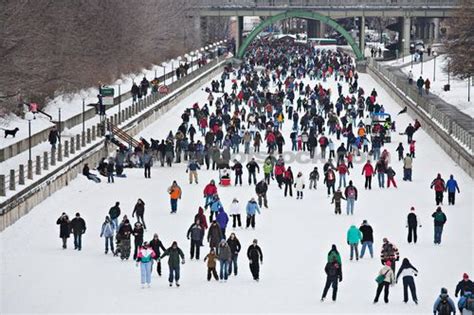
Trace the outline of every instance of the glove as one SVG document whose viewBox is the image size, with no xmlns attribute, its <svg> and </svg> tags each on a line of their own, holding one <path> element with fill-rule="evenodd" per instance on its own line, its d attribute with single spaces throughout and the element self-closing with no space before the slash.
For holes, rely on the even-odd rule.
<svg viewBox="0 0 474 315">
<path fill-rule="evenodd" d="M 183 259 L 181 263 L 184 265 L 185 264 L 185 260 Z"/>
<path fill-rule="evenodd" d="M 420 229 L 422 226 L 423 225 L 419 225 Z"/>
<path fill-rule="evenodd" d="M 406 228 L 408 228 L 408 225 L 406 225 Z"/>
<path fill-rule="evenodd" d="M 188 241 L 190 238 L 191 237 L 187 237 Z"/>
</svg>

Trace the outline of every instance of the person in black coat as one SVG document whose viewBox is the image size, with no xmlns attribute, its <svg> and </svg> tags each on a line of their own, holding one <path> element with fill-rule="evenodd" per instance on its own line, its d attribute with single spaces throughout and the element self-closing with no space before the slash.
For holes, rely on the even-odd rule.
<svg viewBox="0 0 474 315">
<path fill-rule="evenodd" d="M 161 262 L 159 259 L 159 258 L 161 255 L 160 249 L 161 250 L 165 251 L 166 249 L 159 238 L 158 234 L 155 233 L 152 240 L 149 243 L 149 245 L 155 253 L 156 255 L 154 259 L 157 261 L 157 272 L 160 277 L 161 275 Z"/>
<path fill-rule="evenodd" d="M 190 257 L 191 261 L 195 256 L 197 261 L 200 259 L 200 246 L 201 246 L 204 235 L 204 230 L 200 223 L 200 219 L 195 219 L 194 223 L 191 225 L 187 232 L 187 239 L 190 240 Z"/>
<path fill-rule="evenodd" d="M 249 173 L 249 177 L 248 181 L 250 186 L 253 178 L 254 185 L 255 184 L 257 183 L 256 178 L 256 172 L 260 173 L 260 168 L 258 164 L 255 160 L 255 158 L 251 158 L 253 159 L 248 163 L 247 163 L 246 167 Z"/>
<path fill-rule="evenodd" d="M 469 275 L 466 273 L 464 273 L 463 276 L 463 280 L 460 281 L 457 285 L 455 291 L 455 297 L 458 297 L 458 294 L 460 294 L 460 296 L 464 296 L 465 292 L 474 292 L 474 282 L 473 282 L 469 279 Z"/>
<path fill-rule="evenodd" d="M 137 217 L 137 222 L 140 222 L 143 226 L 143 227 L 146 231 L 146 225 L 144 221 L 144 218 L 145 204 L 142 199 L 139 198 L 136 204 L 132 213 L 132 219 L 136 213 Z"/>
<path fill-rule="evenodd" d="M 263 204 L 265 208 L 268 208 L 267 194 L 268 186 L 264 179 L 263 179 L 259 182 L 258 182 L 255 189 L 258 197 L 258 201 L 259 207 L 262 207 L 262 198 L 263 200 Z"/>
<path fill-rule="evenodd" d="M 367 248 L 368 246 L 371 257 L 372 259 L 373 257 L 373 231 L 372 227 L 368 224 L 367 220 L 363 220 L 363 222 L 360 228 L 359 229 L 362 234 L 362 238 L 361 243 L 362 241 L 362 246 L 360 258 L 362 259 L 365 253 L 366 246 Z"/>
<path fill-rule="evenodd" d="M 239 185 L 242 186 L 242 181 L 243 167 L 241 163 L 236 160 L 234 160 L 234 164 L 231 168 L 235 173 L 235 184 L 233 185 L 237 186 L 237 184 L 241 184 Z"/>
<path fill-rule="evenodd" d="M 262 265 L 263 263 L 263 254 L 261 248 L 257 245 L 258 243 L 257 239 L 254 239 L 252 245 L 250 245 L 247 251 L 247 256 L 249 260 L 250 269 L 254 280 L 259 281 L 260 262 Z"/>
<path fill-rule="evenodd" d="M 231 233 L 229 239 L 228 237 L 227 243 L 230 249 L 231 253 L 231 260 L 229 266 L 229 270 L 228 274 L 231 275 L 232 273 L 232 269 L 233 269 L 235 277 L 236 275 L 237 277 L 238 269 L 237 263 L 238 255 L 241 249 L 241 245 L 235 234 L 236 233 Z"/>
<path fill-rule="evenodd" d="M 80 251 L 82 247 L 82 234 L 84 234 L 86 230 L 86 224 L 83 218 L 81 218 L 79 213 L 76 213 L 76 215 L 74 219 L 70 222 L 71 232 L 73 233 L 74 237 L 74 241 L 75 251 L 76 249 Z"/>
<path fill-rule="evenodd" d="M 62 240 L 62 248 L 65 249 L 67 248 L 67 240 L 69 237 L 71 232 L 70 229 L 70 221 L 66 213 L 63 212 L 61 216 L 58 218 L 57 223 L 60 227 L 60 237 Z"/>
<path fill-rule="evenodd" d="M 327 276 L 326 283 L 323 292 L 322 296 L 321 301 L 325 301 L 324 300 L 330 287 L 331 285 L 333 289 L 332 296 L 332 300 L 336 302 L 338 286 L 338 282 L 342 282 L 342 268 L 339 264 L 336 259 L 331 260 L 333 261 L 327 263 L 325 267 L 325 271 Z"/>
<path fill-rule="evenodd" d="M 406 136 L 407 134 L 407 143 L 410 144 L 413 138 L 413 136 L 416 130 L 415 129 L 412 125 L 411 123 L 406 127 L 405 132 Z"/>
<path fill-rule="evenodd" d="M 56 144 L 59 138 L 59 134 L 57 129 L 55 125 L 50 132 L 48 137 L 48 141 L 49 141 L 52 147 L 52 149 L 56 149 Z"/>
<path fill-rule="evenodd" d="M 139 246 L 142 246 L 144 234 L 144 230 L 142 224 L 138 222 L 136 222 L 132 233 L 134 236 L 134 243 L 135 247 L 134 250 L 133 259 L 136 260 Z"/>
<path fill-rule="evenodd" d="M 421 227 L 421 225 L 418 221 L 417 216 L 414 211 L 415 211 L 415 207 L 411 207 L 410 212 L 407 217 L 407 221 L 408 235 L 407 240 L 409 244 L 413 241 L 416 245 L 417 239 L 417 226 Z"/>
</svg>

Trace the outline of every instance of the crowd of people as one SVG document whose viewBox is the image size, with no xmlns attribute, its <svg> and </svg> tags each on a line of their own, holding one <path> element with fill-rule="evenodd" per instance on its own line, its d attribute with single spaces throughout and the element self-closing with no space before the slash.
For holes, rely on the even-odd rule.
<svg viewBox="0 0 474 315">
<path fill-rule="evenodd" d="M 417 120 L 407 126 L 402 134 L 407 136 L 408 151 L 401 141 L 396 150 L 399 159 L 392 159 L 392 153 L 385 145 L 395 138 L 397 128 L 395 120 L 386 112 L 375 88 L 368 93 L 361 87 L 353 59 L 345 53 L 299 44 L 290 46 L 260 40 L 248 50 L 242 63 L 236 69 L 228 64 L 220 81 L 214 81 L 206 91 L 208 101 L 204 104 L 194 103 L 182 113 L 180 123 L 162 140 L 140 138 L 141 144 L 135 148 L 119 148 L 114 156 L 108 158 L 108 164 L 116 164 L 111 173 L 122 174 L 125 159 L 130 167 L 144 167 L 145 177 L 150 177 L 150 167 L 155 164 L 170 167 L 178 163 L 185 163 L 190 185 L 198 185 L 199 173 L 209 170 L 219 170 L 219 184 L 212 180 L 204 186 L 202 205 L 196 205 L 197 212 L 186 234 L 190 242 L 190 259 L 204 259 L 207 265 L 207 279 L 227 281 L 230 275 L 238 276 L 237 266 L 241 245 L 234 231 L 227 237 L 229 227 L 241 227 L 242 202 L 234 197 L 229 207 L 225 206 L 218 193 L 218 185 L 255 186 L 255 195 L 245 205 L 245 227 L 256 229 L 256 215 L 269 206 L 268 185 L 276 184 L 285 198 L 293 198 L 293 188 L 297 199 L 302 201 L 306 189 L 318 189 L 320 179 L 327 190 L 328 206 L 333 202 L 335 215 L 342 215 L 342 202 L 346 204 L 345 215 L 352 216 L 356 210 L 359 196 L 372 190 L 372 178 L 376 176 L 378 189 L 398 189 L 395 169 L 402 168 L 404 185 L 411 185 L 415 158 L 415 137 L 422 124 Z M 161 259 L 168 257 L 170 287 L 174 282 L 179 287 L 180 265 L 185 263 L 184 251 L 174 242 L 166 249 L 156 233 L 149 242 L 144 241 L 143 233 L 146 228 L 144 219 L 145 203 L 140 198 L 133 212 L 137 219 L 133 226 L 125 214 L 118 223 L 121 213 L 118 201 L 110 210 L 103 224 L 101 234 L 105 239 L 105 254 L 109 249 L 126 261 L 131 253 L 131 236 L 135 237 L 133 258 L 141 267 L 142 285 L 150 284 L 152 265 L 156 262 L 158 275 L 161 275 Z M 400 258 L 399 248 L 384 236 L 381 249 L 381 268 L 376 275 L 377 288 L 373 302 L 377 303 L 382 292 L 385 304 L 389 302 L 389 287 L 402 279 L 405 304 L 409 301 L 408 289 L 414 303 L 418 303 L 415 281 L 418 270 L 406 256 L 397 271 L 396 265 Z M 448 206 L 455 206 L 455 195 L 461 192 L 453 174 L 446 183 L 439 173 L 428 188 L 435 190 L 436 211 L 432 214 L 434 233 L 433 244 L 441 244 L 443 227 L 447 222 L 447 216 L 443 209 L 443 195 L 448 192 Z M 367 251 L 374 259 L 374 228 L 365 219 L 359 227 L 352 225 L 347 233 L 350 261 L 362 259 Z M 342 282 L 342 261 L 336 243 L 330 250 L 324 270 L 327 276 L 321 300 L 323 301 L 332 286 L 332 301 L 337 300 L 338 282 Z M 294 171 L 284 157 L 284 146 L 291 143 L 291 151 L 308 154 L 313 163 L 322 163 L 310 172 Z M 246 251 L 253 279 L 259 281 L 263 253 L 256 238 Z M 407 242 L 417 244 L 417 228 L 422 226 L 420 219 L 412 206 L 406 218 Z M 177 213 L 179 200 L 185 187 L 174 181 L 168 190 L 171 214 Z M 445 314 L 446 305 L 456 312 L 444 288 L 434 307 L 434 313 Z M 470 310 L 472 285 L 466 273 L 461 296 L 468 302 L 459 305 L 460 309 Z M 360 175 L 354 169 L 354 159 L 365 160 Z M 66 243 L 65 218 L 57 220 L 61 227 L 61 238 Z M 71 231 L 74 235 L 85 233 L 85 226 L 76 225 Z M 337 92 L 324 86 L 329 79 L 337 82 Z M 352 179 L 361 176 L 365 187 L 356 187 Z M 247 163 L 232 157 L 242 153 L 249 158 Z M 85 164 L 84 175 L 92 180 L 94 175 Z M 200 255 L 206 240 L 209 246 L 208 254 Z M 349 86 L 349 93 L 343 93 L 343 85 Z M 249 156 L 263 156 L 261 160 Z M 217 260 L 221 266 L 217 274 Z"/>
</svg>

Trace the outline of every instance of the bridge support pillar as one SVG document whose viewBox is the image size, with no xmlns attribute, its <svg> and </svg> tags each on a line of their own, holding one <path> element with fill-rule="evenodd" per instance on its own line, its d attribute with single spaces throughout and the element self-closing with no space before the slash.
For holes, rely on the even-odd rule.
<svg viewBox="0 0 474 315">
<path fill-rule="evenodd" d="M 236 20 L 237 20 L 236 34 L 235 37 L 235 46 L 236 53 L 238 52 L 242 43 L 243 29 L 243 16 L 237 16 Z"/>
<path fill-rule="evenodd" d="M 360 21 L 359 28 L 359 43 L 360 49 L 363 55 L 365 56 L 365 16 L 361 16 L 359 20 Z"/>
<path fill-rule="evenodd" d="M 307 34 L 308 38 L 323 38 L 326 32 L 326 25 L 320 21 L 308 19 L 307 22 Z"/>
<path fill-rule="evenodd" d="M 411 22 L 411 18 L 409 17 L 402 17 L 400 20 L 400 25 L 401 25 L 400 29 L 399 40 L 400 53 L 405 56 L 409 55 L 410 54 Z"/>
</svg>

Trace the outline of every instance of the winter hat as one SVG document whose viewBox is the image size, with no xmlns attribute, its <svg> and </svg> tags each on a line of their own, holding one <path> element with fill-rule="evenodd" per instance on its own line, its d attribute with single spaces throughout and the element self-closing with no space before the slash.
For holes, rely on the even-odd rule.
<svg viewBox="0 0 474 315">
<path fill-rule="evenodd" d="M 464 273 L 463 275 L 463 279 L 467 280 L 468 278 L 469 280 L 469 277 L 467 273 Z"/>
<path fill-rule="evenodd" d="M 76 214 L 76 217 L 79 217 L 80 215 L 80 213 L 78 211 Z"/>
<path fill-rule="evenodd" d="M 387 261 L 386 261 L 385 265 L 389 267 L 391 267 L 392 264 L 390 260 L 389 260 Z"/>
<path fill-rule="evenodd" d="M 448 292 L 446 288 L 441 288 L 441 294 L 447 294 Z"/>
<path fill-rule="evenodd" d="M 367 220 L 363 220 L 363 223 L 361 224 L 365 224 L 363 225 L 367 224 Z"/>
<path fill-rule="evenodd" d="M 120 202 L 116 202 L 116 204 L 114 205 L 119 206 L 120 204 Z"/>
<path fill-rule="evenodd" d="M 415 207 L 412 206 L 410 210 L 413 211 L 415 211 Z"/>
<path fill-rule="evenodd" d="M 383 242 L 386 243 L 388 242 L 388 239 L 387 238 L 383 238 Z"/>
</svg>

